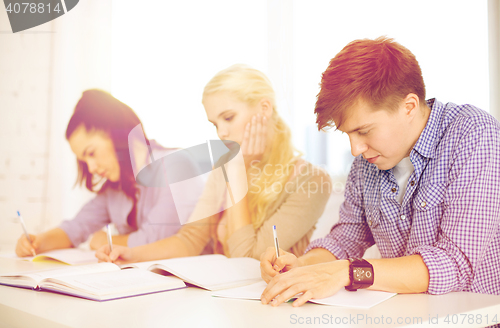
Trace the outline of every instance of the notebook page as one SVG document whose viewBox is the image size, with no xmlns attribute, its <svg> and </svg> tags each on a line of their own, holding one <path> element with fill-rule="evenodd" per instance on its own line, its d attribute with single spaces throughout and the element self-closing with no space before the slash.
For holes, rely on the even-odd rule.
<svg viewBox="0 0 500 328">
<path fill-rule="evenodd" d="M 181 288 L 185 287 L 184 282 L 178 278 L 161 276 L 148 271 L 132 269 L 112 272 L 105 272 L 72 276 L 65 276 L 57 278 L 49 278 L 41 283 L 42 289 L 56 291 L 98 300 L 104 300 L 136 295 Z"/>
<path fill-rule="evenodd" d="M 252 258 L 236 258 L 216 257 L 203 255 L 203 256 L 188 257 L 184 258 L 156 261 L 157 264 L 148 269 L 150 270 L 157 268 L 163 269 L 179 277 L 185 281 L 210 290 L 214 290 L 239 286 L 252 283 L 261 279 L 260 272 L 260 262 Z"/>
<path fill-rule="evenodd" d="M 240 299 L 256 300 L 260 300 L 262 293 L 268 284 L 264 281 L 263 281 L 240 287 L 225 289 L 217 291 L 211 293 L 212 296 L 227 298 Z"/>
<path fill-rule="evenodd" d="M 39 254 L 34 257 L 24 257 L 20 258 L 15 254 L 2 254 L 1 257 L 11 258 L 28 261 L 38 262 L 47 261 L 56 261 L 71 265 L 76 265 L 92 263 L 97 263 L 98 261 L 95 255 L 95 251 L 88 250 L 84 250 L 77 248 L 69 248 L 67 249 L 63 249 L 55 250 Z"/>
<path fill-rule="evenodd" d="M 396 293 L 392 293 L 362 289 L 352 292 L 342 289 L 334 295 L 321 299 L 311 299 L 309 302 L 326 305 L 330 305 L 347 307 L 368 309 L 396 295 Z M 212 296 L 229 298 L 242 299 L 260 300 L 260 297 L 267 285 L 264 281 L 262 281 L 251 285 L 223 290 L 212 293 Z"/>
<path fill-rule="evenodd" d="M 95 255 L 95 251 L 78 249 L 79 248 L 70 248 L 66 249 L 63 249 L 51 251 L 44 253 L 38 255 L 31 260 L 36 261 L 55 260 L 71 265 L 77 265 L 89 263 L 97 263 L 98 261 Z"/>
<path fill-rule="evenodd" d="M 189 257 L 183 257 L 170 259 L 158 260 L 147 261 L 141 262 L 137 262 L 125 264 L 120 265 L 120 268 L 124 269 L 128 269 L 133 268 L 147 270 L 152 269 L 153 266 L 157 264 L 168 266 L 168 263 L 175 263 L 192 262 L 194 257 L 200 261 L 212 261 L 218 259 L 218 260 L 227 259 L 227 257 L 221 254 L 208 254 L 206 255 L 197 256 Z"/>
<path fill-rule="evenodd" d="M 84 265 L 77 266 L 65 267 L 59 269 L 47 270 L 26 274 L 22 275 L 35 280 L 38 283 L 45 279 L 50 278 L 56 278 L 65 276 L 69 276 L 86 274 L 90 274 L 102 272 L 117 271 L 121 269 L 118 266 L 112 263 L 102 262 L 104 263 L 99 263 Z"/>
</svg>

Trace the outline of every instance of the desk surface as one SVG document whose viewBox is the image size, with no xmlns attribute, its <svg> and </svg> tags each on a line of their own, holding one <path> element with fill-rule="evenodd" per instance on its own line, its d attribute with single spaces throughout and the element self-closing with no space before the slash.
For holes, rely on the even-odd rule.
<svg viewBox="0 0 500 328">
<path fill-rule="evenodd" d="M 228 299 L 212 297 L 210 292 L 195 287 L 104 302 L 97 302 L 58 294 L 4 286 L 0 286 L 0 326 L 15 327 L 172 327 L 282 327 L 290 326 L 383 327 L 483 327 L 490 324 L 495 315 L 500 322 L 500 296 L 469 293 L 453 293 L 435 296 L 426 294 L 398 295 L 368 310 L 319 305 L 308 303 L 299 308 L 293 308 L 289 302 L 278 307 L 264 306 L 257 301 Z M 19 266 L 19 261 L 0 259 L 0 272 L 8 272 L 14 266 Z M 27 268 L 32 264 L 24 263 L 22 267 Z M 448 315 L 449 323 L 444 321 Z"/>
</svg>

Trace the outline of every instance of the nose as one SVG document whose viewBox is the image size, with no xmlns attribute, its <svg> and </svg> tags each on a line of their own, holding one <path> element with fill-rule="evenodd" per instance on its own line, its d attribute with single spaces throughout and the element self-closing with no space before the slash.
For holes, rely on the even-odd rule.
<svg viewBox="0 0 500 328">
<path fill-rule="evenodd" d="M 86 162 L 88 169 L 91 174 L 95 174 L 97 171 L 97 166 L 95 162 L 96 161 L 92 159 L 88 159 Z"/>
<path fill-rule="evenodd" d="M 221 127 L 217 130 L 218 136 L 221 140 L 226 140 L 228 136 L 228 132 L 227 128 Z"/>
<path fill-rule="evenodd" d="M 359 138 L 349 136 L 350 139 L 351 153 L 354 157 L 356 157 L 365 152 L 368 150 L 368 146 L 367 145 L 364 141 L 359 139 Z"/>
</svg>

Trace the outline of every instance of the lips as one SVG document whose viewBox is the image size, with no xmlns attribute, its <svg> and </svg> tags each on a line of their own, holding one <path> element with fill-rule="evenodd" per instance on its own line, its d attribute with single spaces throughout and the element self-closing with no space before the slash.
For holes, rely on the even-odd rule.
<svg viewBox="0 0 500 328">
<path fill-rule="evenodd" d="M 236 142 L 229 140 L 223 140 L 224 145 L 229 149 L 231 150 L 234 149 L 239 146 Z"/>
<path fill-rule="evenodd" d="M 379 157 L 380 156 L 374 156 L 376 157 L 367 158 L 367 160 L 368 162 L 373 164 Z"/>
</svg>

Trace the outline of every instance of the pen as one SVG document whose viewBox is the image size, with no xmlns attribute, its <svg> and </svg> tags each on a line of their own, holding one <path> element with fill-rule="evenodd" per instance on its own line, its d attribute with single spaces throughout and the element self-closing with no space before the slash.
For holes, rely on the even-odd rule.
<svg viewBox="0 0 500 328">
<path fill-rule="evenodd" d="M 112 250 L 112 240 L 111 233 L 110 224 L 107 224 L 107 235 L 108 243 L 110 248 L 110 252 L 112 252 L 113 248 Z"/>
<path fill-rule="evenodd" d="M 29 243 L 31 244 L 31 240 L 26 227 L 23 219 L 19 211 L 17 211 L 18 217 L 25 234 L 26 237 Z M 36 253 L 33 249 L 33 256 L 36 256 Z"/>
<path fill-rule="evenodd" d="M 276 260 L 279 256 L 279 247 L 277 235 L 276 227 L 277 226 L 273 225 L 273 235 L 275 244 L 276 256 Z"/>
</svg>

